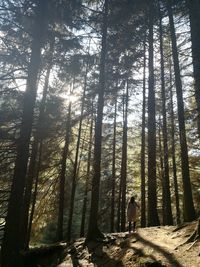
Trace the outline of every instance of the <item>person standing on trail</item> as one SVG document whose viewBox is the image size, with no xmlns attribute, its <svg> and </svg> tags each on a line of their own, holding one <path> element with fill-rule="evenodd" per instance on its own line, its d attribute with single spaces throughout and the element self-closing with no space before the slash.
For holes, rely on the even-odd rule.
<svg viewBox="0 0 200 267">
<path fill-rule="evenodd" d="M 131 231 L 132 221 L 133 223 L 133 231 L 135 231 L 136 227 L 137 214 L 137 210 L 139 207 L 140 206 L 136 203 L 135 198 L 136 197 L 132 196 L 129 203 L 128 204 L 127 215 L 129 226 L 129 234 Z"/>
</svg>

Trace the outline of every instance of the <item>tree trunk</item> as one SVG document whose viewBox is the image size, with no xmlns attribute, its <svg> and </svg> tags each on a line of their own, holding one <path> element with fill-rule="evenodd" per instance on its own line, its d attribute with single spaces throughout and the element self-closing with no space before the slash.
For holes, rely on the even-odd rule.
<svg viewBox="0 0 200 267">
<path fill-rule="evenodd" d="M 163 186 L 165 201 L 164 210 L 165 224 L 169 225 L 173 225 L 173 219 L 171 205 L 170 180 L 169 182 L 169 164 L 168 157 L 169 159 L 168 142 L 167 121 L 166 109 L 166 105 L 165 84 L 165 77 L 164 62 L 163 41 L 163 40 L 162 17 L 161 12 L 159 7 L 159 13 L 160 18 L 159 22 L 160 36 L 160 42 L 161 72 L 161 89 L 162 107 L 163 125 L 162 129 L 163 135 L 164 158 L 164 175 Z"/>
<path fill-rule="evenodd" d="M 37 194 L 39 178 L 40 168 L 41 164 L 42 150 L 43 145 L 42 144 L 42 140 L 40 140 L 40 143 L 38 145 L 38 163 L 36 166 L 35 184 L 34 187 L 32 198 L 33 198 L 32 203 L 29 219 L 27 233 L 25 247 L 28 247 L 30 241 L 31 231 L 33 219 L 35 209 Z"/>
<path fill-rule="evenodd" d="M 149 83 L 148 106 L 148 226 L 154 226 L 159 225 L 159 220 L 157 210 L 157 193 L 156 188 L 157 190 L 156 171 L 156 132 L 155 109 L 155 100 L 154 77 L 154 63 L 153 58 L 154 54 L 153 41 L 153 22 L 154 8 L 152 0 L 149 4 L 150 5 L 149 16 Z"/>
<path fill-rule="evenodd" d="M 198 131 L 199 137 L 200 139 L 200 36 L 199 32 L 200 26 L 200 1 L 198 0 L 187 0 L 189 9 L 190 20 L 191 32 L 192 49 L 193 65 L 194 70 L 195 88 L 195 94 L 197 105 L 198 118 L 197 119 Z"/>
<path fill-rule="evenodd" d="M 72 188 L 70 202 L 69 218 L 68 223 L 67 238 L 68 242 L 71 238 L 71 232 L 73 216 L 74 208 L 75 195 L 76 187 L 76 183 L 78 172 L 78 167 L 77 169 L 78 163 L 78 159 L 80 144 L 82 128 L 83 114 L 85 106 L 85 97 L 87 85 L 88 63 L 87 65 L 86 63 L 86 68 L 84 80 L 84 86 L 82 100 L 81 109 L 80 120 L 79 125 L 77 142 L 75 160 L 73 173 L 72 182 Z"/>
<path fill-rule="evenodd" d="M 141 227 L 145 227 L 146 225 L 146 198 L 145 173 L 145 132 L 146 120 L 145 116 L 146 112 L 146 35 L 145 33 L 144 50 L 144 58 L 143 65 L 144 63 L 143 72 L 143 98 L 142 117 L 142 124 L 141 143 Z"/>
<path fill-rule="evenodd" d="M 38 150 L 38 146 L 41 140 L 42 130 L 42 124 L 44 120 L 44 116 L 46 100 L 47 95 L 48 91 L 50 73 L 52 66 L 52 61 L 54 45 L 54 41 L 50 43 L 49 54 L 49 63 L 48 68 L 46 74 L 44 86 L 42 99 L 40 104 L 38 121 L 37 123 L 34 141 L 32 147 L 32 152 L 31 154 L 29 167 L 27 176 L 25 192 L 24 197 L 23 218 L 22 225 L 22 229 L 21 236 L 22 242 L 21 246 L 24 247 L 25 244 L 27 239 L 27 234 L 29 215 L 29 211 L 31 199 L 31 195 L 34 177 L 35 177 L 35 170 L 37 158 Z"/>
<path fill-rule="evenodd" d="M 176 38 L 172 8 L 172 1 L 168 0 L 167 5 L 170 25 L 170 29 L 172 44 L 172 50 L 174 65 L 175 80 L 177 97 L 178 113 L 179 129 L 179 133 L 181 152 L 181 165 L 182 169 L 183 191 L 183 213 L 184 221 L 190 221 L 194 220 L 196 216 L 193 201 L 191 185 L 190 178 L 189 165 L 188 154 L 188 150 L 186 138 L 185 122 L 184 109 L 183 95 L 182 88 L 182 84 L 181 80 L 179 62 L 177 45 Z"/>
<path fill-rule="evenodd" d="M 111 223 L 110 227 L 110 231 L 113 232 L 114 232 L 115 213 L 115 192 L 116 174 L 116 158 L 115 160 L 116 154 L 116 126 L 117 108 L 117 95 L 115 98 L 114 121 L 113 126 L 113 144 L 112 161 L 112 171 L 111 188 L 111 218 L 110 223 Z"/>
<path fill-rule="evenodd" d="M 59 199 L 58 216 L 57 233 L 57 237 L 58 241 L 62 241 L 63 239 L 63 223 L 64 211 L 65 191 L 66 170 L 66 164 L 68 153 L 70 139 L 71 127 L 71 102 L 69 103 L 68 112 L 66 125 L 65 142 L 62 154 L 61 169 L 60 175 L 59 192 Z"/>
<path fill-rule="evenodd" d="M 101 237 L 103 236 L 98 227 L 98 216 L 99 194 L 100 185 L 101 159 L 101 146 L 102 140 L 101 136 L 102 132 L 103 110 L 104 104 L 105 79 L 105 70 L 106 54 L 107 50 L 106 46 L 107 40 L 107 24 L 108 10 L 108 6 L 109 0 L 105 0 L 105 6 L 102 30 L 102 45 L 100 63 L 99 85 L 98 96 L 97 111 L 97 115 L 95 127 L 94 153 L 94 173 L 92 181 L 92 185 L 91 206 L 89 220 L 89 224 L 87 236 L 87 240 L 94 239 L 97 237 Z"/>
<path fill-rule="evenodd" d="M 92 110 L 91 122 L 90 131 L 89 144 L 88 153 L 87 170 L 86 176 L 86 180 L 84 196 L 83 203 L 82 215 L 81 224 L 80 236 L 83 237 L 85 234 L 85 223 L 87 207 L 87 197 L 89 189 L 90 176 L 91 162 L 92 147 L 93 133 L 93 124 L 94 120 L 93 115 L 93 107 Z"/>
<path fill-rule="evenodd" d="M 121 231 L 125 232 L 126 218 L 126 189 L 127 171 L 127 125 L 128 107 L 128 78 L 127 80 L 126 93 L 123 100 L 125 102 L 124 105 L 124 112 L 123 131 L 123 136 L 122 153 L 121 174 L 122 188 L 121 207 Z"/>
<path fill-rule="evenodd" d="M 176 152 L 175 143 L 175 134 L 174 117 L 175 119 L 174 112 L 173 103 L 172 84 L 172 78 L 171 61 L 170 63 L 170 86 L 169 90 L 170 94 L 170 110 L 171 128 L 171 143 L 172 157 L 173 173 L 174 189 L 176 204 L 176 223 L 179 224 L 180 224 L 180 207 L 179 200 L 178 185 L 177 174 L 176 159 L 175 150 Z"/>
<path fill-rule="evenodd" d="M 159 140 L 159 150 L 160 166 L 159 177 L 160 177 L 162 188 L 162 219 L 163 219 L 162 221 L 163 225 L 166 225 L 166 218 L 165 205 L 166 205 L 165 203 L 166 199 L 165 195 L 164 180 L 165 176 L 164 178 L 164 169 L 163 158 L 163 154 L 162 141 L 161 132 L 162 124 L 160 116 L 159 117 L 159 134 L 158 132 Z"/>
<path fill-rule="evenodd" d="M 122 190 L 122 181 L 120 176 L 119 187 L 118 201 L 117 208 L 117 232 L 120 232 L 121 228 L 121 206 Z"/>
<path fill-rule="evenodd" d="M 25 185 L 27 166 L 29 154 L 29 148 L 32 126 L 33 118 L 37 89 L 37 79 L 39 70 L 41 55 L 41 49 L 43 44 L 45 25 L 47 6 L 47 0 L 38 2 L 37 9 L 34 32 L 33 37 L 31 48 L 31 56 L 28 71 L 27 86 L 25 94 L 21 127 L 20 132 L 20 137 L 18 142 L 17 151 L 17 155 L 15 165 L 11 194 L 9 202 L 5 228 L 4 237 L 2 245 L 2 266 L 6 267 L 9 266 L 17 266 L 19 259 L 19 252 L 21 248 L 20 245 L 22 244 L 21 239 L 21 233 L 20 229 L 22 217 L 23 198 Z"/>
</svg>

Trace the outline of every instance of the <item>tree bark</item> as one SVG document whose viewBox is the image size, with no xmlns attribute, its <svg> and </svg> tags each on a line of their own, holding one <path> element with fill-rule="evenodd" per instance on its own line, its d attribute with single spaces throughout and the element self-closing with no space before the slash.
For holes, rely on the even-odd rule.
<svg viewBox="0 0 200 267">
<path fill-rule="evenodd" d="M 172 8 L 172 1 L 168 0 L 167 5 L 169 19 L 170 25 L 170 29 L 172 44 L 172 52 L 174 64 L 175 81 L 176 87 L 177 99 L 178 111 L 179 133 L 180 144 L 181 150 L 181 166 L 182 170 L 183 192 L 183 213 L 184 221 L 190 221 L 194 220 L 196 216 L 194 206 L 190 178 L 189 165 L 188 154 L 188 150 L 186 136 L 185 123 L 184 106 L 183 97 L 182 84 L 181 80 L 179 62 L 177 45 L 176 38 Z"/>
<path fill-rule="evenodd" d="M 105 80 L 105 68 L 107 48 L 107 24 L 108 10 L 108 6 L 109 0 L 105 0 L 105 7 L 103 20 L 102 33 L 102 43 L 100 63 L 99 86 L 98 92 L 97 115 L 95 127 L 94 153 L 94 173 L 92 181 L 91 207 L 90 211 L 88 231 L 87 236 L 87 240 L 94 239 L 98 237 L 104 237 L 98 228 L 98 216 L 99 194 L 100 185 L 101 159 L 101 145 L 102 137 L 101 139 L 102 130 L 103 112 L 104 102 Z"/>
<path fill-rule="evenodd" d="M 155 100 L 154 77 L 154 63 L 153 56 L 154 58 L 153 37 L 153 24 L 154 6 L 152 1 L 148 4 L 150 5 L 149 14 L 149 83 L 148 106 L 148 226 L 154 226 L 159 225 L 159 221 L 157 209 L 157 193 L 156 188 L 157 190 L 156 171 L 156 131 L 155 108 Z"/>
<path fill-rule="evenodd" d="M 18 142 L 17 151 L 17 155 L 15 165 L 11 194 L 9 202 L 5 228 L 4 237 L 2 245 L 2 266 L 6 267 L 11 266 L 15 266 L 19 265 L 19 252 L 21 248 L 21 233 L 20 229 L 22 217 L 22 213 L 23 199 L 26 177 L 27 166 L 29 154 L 29 147 L 32 127 L 34 110 L 37 90 L 37 81 L 40 64 L 41 56 L 41 49 L 43 45 L 45 27 L 47 6 L 47 0 L 38 2 L 36 9 L 36 16 L 35 21 L 33 38 L 31 48 L 31 56 L 28 71 L 27 86 L 25 94 L 21 127 L 20 132 L 20 137 Z"/>
</svg>

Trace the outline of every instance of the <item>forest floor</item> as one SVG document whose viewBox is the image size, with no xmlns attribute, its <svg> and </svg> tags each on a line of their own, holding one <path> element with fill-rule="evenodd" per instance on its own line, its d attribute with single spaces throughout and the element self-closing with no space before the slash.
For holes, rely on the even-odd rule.
<svg viewBox="0 0 200 267">
<path fill-rule="evenodd" d="M 158 267 L 200 267 L 200 242 L 199 240 L 195 242 L 182 245 L 188 238 L 194 230 L 197 222 L 193 223 L 187 224 L 180 228 L 176 228 L 175 226 L 168 226 L 144 228 L 138 228 L 135 233 L 115 233 L 106 235 L 106 239 L 88 243 L 86 247 L 84 243 L 85 239 L 78 239 L 70 244 L 70 245 L 67 249 L 66 257 L 61 264 L 57 265 L 57 267 L 74 267 L 78 266 L 85 267 L 120 267 L 124 266 L 133 267 L 147 267 L 151 266 Z"/>
</svg>

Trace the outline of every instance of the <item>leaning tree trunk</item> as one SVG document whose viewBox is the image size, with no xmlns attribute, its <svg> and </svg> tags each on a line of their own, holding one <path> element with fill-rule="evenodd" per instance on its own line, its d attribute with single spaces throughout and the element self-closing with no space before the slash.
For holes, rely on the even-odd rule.
<svg viewBox="0 0 200 267">
<path fill-rule="evenodd" d="M 121 207 L 121 231 L 125 232 L 126 218 L 126 189 L 127 171 L 127 126 L 128 108 L 128 80 L 127 78 L 126 93 L 123 100 L 125 102 L 124 105 L 125 110 L 124 111 L 123 131 L 123 133 L 122 153 L 121 173 L 122 188 Z"/>
<path fill-rule="evenodd" d="M 163 138 L 164 158 L 164 173 L 163 188 L 165 201 L 164 210 L 165 224 L 169 225 L 173 225 L 173 219 L 171 205 L 170 180 L 169 182 L 169 162 L 168 157 L 169 159 L 168 142 L 167 121 L 166 107 L 165 78 L 164 61 L 163 40 L 162 18 L 162 16 L 161 12 L 159 7 L 159 13 L 160 18 L 159 22 L 160 38 L 160 45 L 161 75 L 161 89 L 162 107 L 163 125 L 162 130 L 163 134 Z"/>
<path fill-rule="evenodd" d="M 154 58 L 153 38 L 153 24 L 154 6 L 152 1 L 148 4 L 150 5 L 149 16 L 149 83 L 148 106 L 148 226 L 154 226 L 159 225 L 159 221 L 157 209 L 157 191 L 156 170 L 156 131 L 155 108 L 155 100 L 154 77 L 154 63 L 153 56 Z"/>
<path fill-rule="evenodd" d="M 145 132 L 146 120 L 145 116 L 146 112 L 146 36 L 145 34 L 144 47 L 144 54 L 143 65 L 144 63 L 143 72 L 143 97 L 142 116 L 142 124 L 141 143 L 141 227 L 145 227 L 146 225 L 146 195 L 145 176 Z"/>
<path fill-rule="evenodd" d="M 99 238 L 103 236 L 98 227 L 98 216 L 99 194 L 100 185 L 101 159 L 101 146 L 102 140 L 101 136 L 102 132 L 103 110 L 104 104 L 105 79 L 105 70 L 106 54 L 107 50 L 106 46 L 107 42 L 107 24 L 108 10 L 108 6 L 109 0 L 105 0 L 105 7 L 103 20 L 102 33 L 102 43 L 100 63 L 99 85 L 98 96 L 97 111 L 97 115 L 95 127 L 94 153 L 94 173 L 92 181 L 91 207 L 90 211 L 88 231 L 87 236 L 87 240 L 94 239 L 99 236 Z"/>
<path fill-rule="evenodd" d="M 36 98 L 37 88 L 37 81 L 40 64 L 41 54 L 41 49 L 43 45 L 47 6 L 47 0 L 39 1 L 36 10 L 36 14 L 33 37 L 31 48 L 31 56 L 29 65 L 28 69 L 27 88 L 25 94 L 21 127 L 20 132 L 20 137 L 18 141 L 17 150 L 17 155 L 15 165 L 11 194 L 8 207 L 8 211 L 6 221 L 4 237 L 2 245 L 2 266 L 6 267 L 9 266 L 17 266 L 19 259 L 20 245 L 22 244 L 20 226 L 21 226 L 22 214 L 23 199 L 26 177 L 27 166 L 29 154 L 29 149 L 32 126 L 33 120 L 33 116 Z"/>
<path fill-rule="evenodd" d="M 197 120 L 199 139 L 200 137 L 200 36 L 199 32 L 200 26 L 200 1 L 198 0 L 187 0 L 189 9 L 190 20 L 191 32 L 192 49 L 193 65 L 194 70 L 195 88 L 195 94 L 197 105 L 197 109 L 198 115 Z"/>
<path fill-rule="evenodd" d="M 168 0 L 167 5 L 169 19 L 170 25 L 170 29 L 172 44 L 172 52 L 174 64 L 175 81 L 176 87 L 177 99 L 178 111 L 179 133 L 181 152 L 181 166 L 182 170 L 183 192 L 183 211 L 184 221 L 190 221 L 194 220 L 196 216 L 194 206 L 190 178 L 189 165 L 188 154 L 188 150 L 186 136 L 185 123 L 184 106 L 183 97 L 182 84 L 181 80 L 179 62 L 177 44 L 175 31 L 173 15 L 172 10 L 172 1 Z"/>
</svg>

